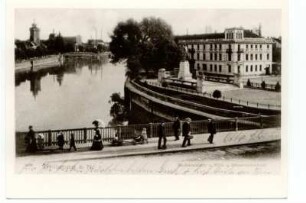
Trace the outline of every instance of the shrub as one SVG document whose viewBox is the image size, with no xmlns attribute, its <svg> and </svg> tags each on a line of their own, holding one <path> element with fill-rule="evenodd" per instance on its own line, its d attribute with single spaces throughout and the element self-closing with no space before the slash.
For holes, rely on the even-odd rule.
<svg viewBox="0 0 306 203">
<path fill-rule="evenodd" d="M 247 82 L 247 87 L 251 87 L 251 83 L 249 78 Z"/>
<path fill-rule="evenodd" d="M 222 94 L 220 90 L 215 90 L 213 93 L 212 97 L 213 95 L 213 97 L 218 99 L 222 97 Z"/>
<path fill-rule="evenodd" d="M 261 85 L 262 89 L 265 89 L 266 88 L 266 84 L 265 81 L 262 81 Z"/>
<path fill-rule="evenodd" d="M 162 87 L 168 87 L 168 83 L 166 82 L 162 82 Z"/>
<path fill-rule="evenodd" d="M 275 91 L 280 92 L 281 90 L 281 86 L 278 81 L 275 86 Z"/>
</svg>

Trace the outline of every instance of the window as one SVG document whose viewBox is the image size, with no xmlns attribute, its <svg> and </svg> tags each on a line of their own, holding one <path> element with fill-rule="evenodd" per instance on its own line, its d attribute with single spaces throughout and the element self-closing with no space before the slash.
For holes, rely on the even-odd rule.
<svg viewBox="0 0 306 203">
<path fill-rule="evenodd" d="M 253 60 L 253 55 L 251 53 L 250 57 L 251 59 L 249 60 Z"/>
<path fill-rule="evenodd" d="M 251 48 L 253 48 L 253 45 L 251 45 Z"/>
<path fill-rule="evenodd" d="M 213 66 L 211 63 L 210 68 L 211 73 L 212 72 Z"/>
<path fill-rule="evenodd" d="M 246 72 L 248 72 L 248 65 L 246 65 Z"/>
<path fill-rule="evenodd" d="M 215 44 L 215 49 L 217 49 L 217 44 Z"/>
<path fill-rule="evenodd" d="M 206 60 L 205 57 L 205 53 L 203 53 L 203 60 L 205 61 Z"/>
<path fill-rule="evenodd" d="M 251 66 L 250 71 L 251 72 L 253 72 L 253 66 L 251 64 L 250 68 Z"/>
<path fill-rule="evenodd" d="M 210 53 L 210 60 L 213 60 L 213 55 L 214 54 Z"/>
<path fill-rule="evenodd" d="M 200 55 L 201 54 L 197 53 L 197 60 L 200 60 Z"/>
<path fill-rule="evenodd" d="M 246 44 L 246 49 L 248 49 L 248 44 Z"/>
<path fill-rule="evenodd" d="M 262 48 L 262 45 L 260 45 L 260 48 Z"/>
<path fill-rule="evenodd" d="M 217 65 L 214 66 L 214 71 L 217 72 Z"/>
<path fill-rule="evenodd" d="M 255 45 L 256 50 L 257 49 L 257 45 Z"/>
<path fill-rule="evenodd" d="M 267 46 L 268 50 L 269 48 L 269 43 Z"/>
<path fill-rule="evenodd" d="M 262 54 L 260 54 L 260 60 L 262 60 Z"/>
<path fill-rule="evenodd" d="M 255 65 L 255 72 L 257 72 L 257 65 Z"/>
<path fill-rule="evenodd" d="M 248 60 L 248 54 L 246 54 L 246 60 Z"/>
<path fill-rule="evenodd" d="M 222 54 L 219 54 L 219 60 L 222 61 Z"/>
<path fill-rule="evenodd" d="M 205 71 L 207 71 L 207 65 L 206 64 L 202 64 L 204 72 Z"/>
<path fill-rule="evenodd" d="M 200 64 L 197 64 L 197 70 L 200 70 Z"/>
<path fill-rule="evenodd" d="M 199 51 L 200 48 L 200 45 L 198 43 L 197 47 Z"/>
<path fill-rule="evenodd" d="M 222 45 L 220 43 L 219 45 L 219 49 L 221 50 L 222 49 Z"/>
<path fill-rule="evenodd" d="M 219 65 L 219 72 L 222 72 L 222 65 Z"/>
<path fill-rule="evenodd" d="M 269 54 L 267 54 L 267 60 L 269 60 Z"/>
<path fill-rule="evenodd" d="M 228 65 L 228 72 L 231 73 L 231 65 Z"/>
<path fill-rule="evenodd" d="M 212 49 L 212 44 L 210 44 L 210 49 Z"/>
<path fill-rule="evenodd" d="M 260 71 L 262 71 L 262 65 L 260 65 Z"/>
<path fill-rule="evenodd" d="M 216 52 L 214 58 L 215 56 L 215 60 L 219 60 L 217 59 L 217 55 Z"/>
<path fill-rule="evenodd" d="M 241 55 L 239 53 L 238 55 L 238 61 L 242 60 L 241 59 Z"/>
<path fill-rule="evenodd" d="M 255 60 L 257 60 L 257 54 L 255 54 Z"/>
</svg>

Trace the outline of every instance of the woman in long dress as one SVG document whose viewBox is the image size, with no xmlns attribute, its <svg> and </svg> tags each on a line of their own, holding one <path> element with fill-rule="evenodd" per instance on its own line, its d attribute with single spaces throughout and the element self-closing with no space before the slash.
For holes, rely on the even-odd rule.
<svg viewBox="0 0 306 203">
<path fill-rule="evenodd" d="M 99 129 L 98 126 L 96 126 L 95 131 L 95 136 L 94 136 L 92 145 L 91 150 L 102 150 L 104 146 L 103 145 L 101 134 Z"/>
</svg>

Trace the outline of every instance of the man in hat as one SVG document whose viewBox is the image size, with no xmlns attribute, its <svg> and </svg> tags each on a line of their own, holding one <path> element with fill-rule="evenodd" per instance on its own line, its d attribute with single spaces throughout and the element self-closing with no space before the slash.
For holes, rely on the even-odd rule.
<svg viewBox="0 0 306 203">
<path fill-rule="evenodd" d="M 173 127 L 174 134 L 175 138 L 175 142 L 177 140 L 179 140 L 179 136 L 180 126 L 180 122 L 179 117 L 176 117 L 172 127 Z"/>
<path fill-rule="evenodd" d="M 207 141 L 211 144 L 213 143 L 214 135 L 215 133 L 216 135 L 216 129 L 215 125 L 212 120 L 213 119 L 208 119 L 208 123 L 207 130 L 208 128 L 208 133 L 210 133 L 210 136 L 209 136 Z"/>
<path fill-rule="evenodd" d="M 37 150 L 37 145 L 36 141 L 35 132 L 33 129 L 33 126 L 30 125 L 29 127 L 29 131 L 26 136 L 25 139 L 25 141 L 27 145 L 26 152 L 36 152 Z"/>
<path fill-rule="evenodd" d="M 158 143 L 158 149 L 165 149 L 167 148 L 166 144 L 167 140 L 165 133 L 164 121 L 162 121 L 158 127 L 158 138 L 159 136 Z M 162 147 L 161 143 L 163 139 L 163 145 Z"/>
<path fill-rule="evenodd" d="M 190 118 L 186 118 L 182 128 L 184 140 L 183 139 L 182 147 L 187 147 L 185 146 L 186 144 L 187 141 L 187 146 L 190 146 L 191 145 L 190 141 L 191 137 L 191 130 L 190 126 L 191 120 Z"/>
</svg>

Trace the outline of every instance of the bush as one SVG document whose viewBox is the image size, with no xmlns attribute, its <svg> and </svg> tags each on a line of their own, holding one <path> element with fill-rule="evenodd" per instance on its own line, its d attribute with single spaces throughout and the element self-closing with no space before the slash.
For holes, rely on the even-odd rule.
<svg viewBox="0 0 306 203">
<path fill-rule="evenodd" d="M 168 83 L 166 82 L 162 82 L 162 87 L 168 87 Z"/>
<path fill-rule="evenodd" d="M 280 92 L 281 90 L 281 86 L 278 81 L 275 86 L 275 91 Z"/>
<path fill-rule="evenodd" d="M 212 97 L 213 95 L 213 97 L 218 99 L 222 97 L 222 94 L 220 90 L 215 90 L 213 93 Z"/>
<path fill-rule="evenodd" d="M 247 87 L 251 87 L 251 83 L 249 78 L 247 82 Z"/>
<path fill-rule="evenodd" d="M 265 89 L 266 88 L 266 84 L 265 81 L 262 81 L 261 85 L 262 89 Z"/>
</svg>

